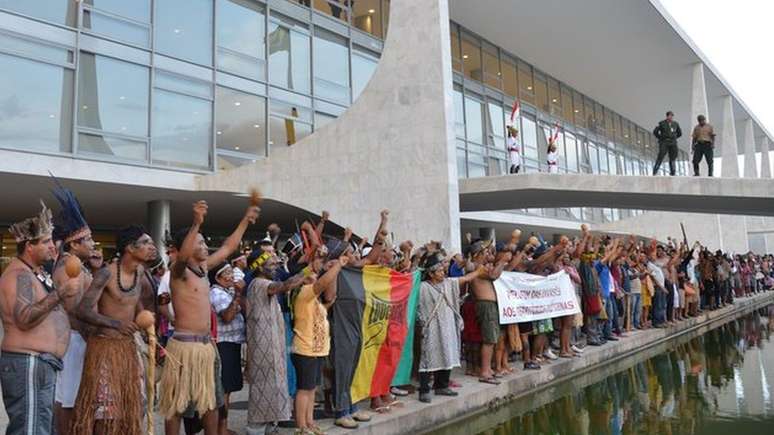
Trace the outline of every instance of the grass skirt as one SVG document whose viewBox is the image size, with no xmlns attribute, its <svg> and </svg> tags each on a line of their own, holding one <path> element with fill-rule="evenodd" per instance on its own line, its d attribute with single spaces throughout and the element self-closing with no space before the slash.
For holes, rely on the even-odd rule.
<svg viewBox="0 0 774 435">
<path fill-rule="evenodd" d="M 75 405 L 72 430 L 72 434 L 92 434 L 95 422 L 100 422 L 102 428 L 101 435 L 142 435 L 143 404 L 142 371 L 135 342 L 132 337 L 110 338 L 94 336 L 88 338 L 81 382 Z"/>
<path fill-rule="evenodd" d="M 216 400 L 215 369 L 216 347 L 211 344 L 181 342 L 173 338 L 169 340 L 166 349 L 168 355 L 160 382 L 160 389 L 159 412 L 167 418 L 183 414 L 191 407 L 201 415 L 217 408 Z"/>
</svg>

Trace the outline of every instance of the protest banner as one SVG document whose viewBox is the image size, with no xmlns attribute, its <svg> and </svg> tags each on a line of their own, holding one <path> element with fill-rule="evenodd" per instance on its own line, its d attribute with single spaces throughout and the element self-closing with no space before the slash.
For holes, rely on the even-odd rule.
<svg viewBox="0 0 774 435">
<path fill-rule="evenodd" d="M 574 287 L 568 273 L 562 271 L 548 276 L 542 276 L 516 272 L 503 272 L 494 284 L 497 295 L 501 325 L 545 319 L 577 314 L 580 310 Z"/>
</svg>

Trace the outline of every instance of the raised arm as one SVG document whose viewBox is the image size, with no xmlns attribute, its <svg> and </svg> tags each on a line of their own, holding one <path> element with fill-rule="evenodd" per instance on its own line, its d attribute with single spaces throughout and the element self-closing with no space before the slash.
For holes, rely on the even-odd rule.
<svg viewBox="0 0 774 435">
<path fill-rule="evenodd" d="M 114 329 L 125 335 L 130 335 L 137 331 L 137 325 L 132 322 L 126 322 L 108 317 L 101 314 L 97 311 L 96 307 L 105 287 L 113 275 L 109 267 L 106 266 L 96 272 L 94 276 L 91 284 L 83 296 L 75 314 L 78 320 L 91 325 L 103 328 Z M 115 266 L 120 268 L 120 265 Z"/>
<path fill-rule="evenodd" d="M 259 216 L 260 210 L 256 205 L 248 207 L 244 216 L 232 234 L 225 240 L 220 248 L 214 253 L 209 256 L 207 260 L 207 267 L 210 268 L 215 267 L 225 261 L 232 253 L 238 249 L 244 234 L 249 224 L 254 224 L 257 220 Z"/>
<path fill-rule="evenodd" d="M 483 276 L 487 273 L 483 266 L 479 266 L 477 269 L 463 276 L 458 278 L 459 283 L 461 286 L 467 284 L 471 282 L 475 279 Z"/>
<path fill-rule="evenodd" d="M 188 261 L 192 255 L 195 249 L 200 229 L 208 210 L 208 206 L 206 201 L 197 201 L 193 206 L 193 221 L 191 226 L 178 251 L 176 261 L 171 265 L 170 269 L 171 279 L 179 279 L 183 277 L 187 266 Z"/>
<path fill-rule="evenodd" d="M 321 216 L 321 218 L 319 222 L 315 228 L 315 233 L 318 239 L 318 240 L 322 240 L 322 235 L 324 231 L 324 227 L 327 222 L 328 222 L 330 217 L 330 213 L 327 211 L 322 211 Z"/>
<path fill-rule="evenodd" d="M 349 257 L 347 256 L 341 256 L 338 260 L 334 261 L 325 273 L 315 281 L 313 288 L 316 295 L 319 295 L 325 292 L 325 300 L 327 303 L 331 303 L 335 300 L 337 287 L 336 285 L 338 276 L 342 268 L 348 263 Z"/>
<path fill-rule="evenodd" d="M 493 280 L 493 281 L 499 278 L 507 265 L 509 264 L 512 258 L 512 253 L 506 253 L 500 261 L 494 267 L 489 274 L 489 279 Z"/>
<path fill-rule="evenodd" d="M 304 278 L 304 273 L 299 273 L 284 281 L 275 281 L 271 283 L 268 287 L 267 292 L 270 295 L 285 293 L 292 289 L 300 287 L 302 285 Z"/>
</svg>

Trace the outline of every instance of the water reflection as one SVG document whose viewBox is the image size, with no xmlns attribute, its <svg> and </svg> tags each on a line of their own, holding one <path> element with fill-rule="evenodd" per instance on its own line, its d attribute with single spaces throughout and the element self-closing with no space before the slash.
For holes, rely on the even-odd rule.
<svg viewBox="0 0 774 435">
<path fill-rule="evenodd" d="M 654 357 L 632 364 L 617 373 L 583 388 L 557 387 L 548 392 L 547 404 L 535 409 L 517 411 L 519 405 L 507 409 L 510 419 L 485 430 L 480 420 L 488 421 L 488 425 L 496 424 L 497 412 L 478 418 L 478 424 L 471 421 L 455 424 L 457 430 L 464 427 L 470 432 L 490 435 L 519 434 L 535 435 L 550 434 L 578 434 L 582 435 L 611 434 L 727 434 L 732 432 L 745 435 L 774 433 L 774 408 L 771 397 L 774 378 L 774 346 L 770 345 L 774 328 L 774 305 L 721 326 L 693 339 L 670 344 Z M 539 394 L 522 400 L 527 408 L 541 402 Z"/>
</svg>

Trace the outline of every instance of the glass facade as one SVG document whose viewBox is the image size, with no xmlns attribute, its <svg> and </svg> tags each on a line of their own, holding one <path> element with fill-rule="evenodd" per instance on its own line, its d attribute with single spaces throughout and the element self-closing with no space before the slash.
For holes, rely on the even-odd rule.
<svg viewBox="0 0 774 435">
<path fill-rule="evenodd" d="M 250 163 L 269 154 L 272 146 L 289 146 L 341 115 L 363 90 L 377 67 L 386 29 L 389 0 L 297 0 L 277 1 L 249 0 L 58 0 L 14 1 L 0 0 L 0 99 L 4 108 L 0 123 L 0 147 L 185 171 L 210 172 Z M 29 33 L 18 33 L 20 28 L 30 28 Z"/>
<path fill-rule="evenodd" d="M 518 141 L 522 147 L 522 172 L 547 172 L 546 156 L 548 139 L 554 126 L 559 126 L 558 144 L 560 173 L 582 173 L 624 175 L 649 175 L 654 162 L 657 145 L 649 129 L 638 126 L 629 120 L 515 56 L 495 46 L 452 21 L 450 28 L 454 88 L 455 122 L 458 174 L 462 177 L 492 176 L 507 173 L 505 146 L 502 135 L 515 99 L 521 102 L 520 116 L 513 122 L 519 131 Z M 528 213 L 576 220 L 607 221 L 620 219 L 642 213 L 638 210 L 611 210 L 577 209 L 555 209 L 521 210 Z M 688 175 L 688 154 L 681 150 L 678 159 L 678 175 Z M 661 173 L 667 175 L 667 165 L 662 165 Z"/>
</svg>

